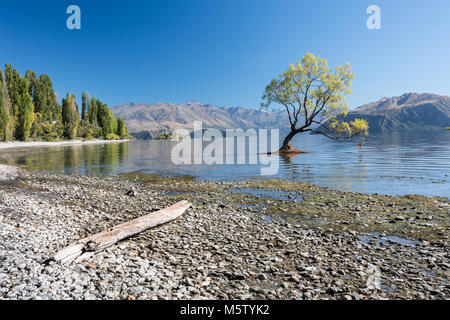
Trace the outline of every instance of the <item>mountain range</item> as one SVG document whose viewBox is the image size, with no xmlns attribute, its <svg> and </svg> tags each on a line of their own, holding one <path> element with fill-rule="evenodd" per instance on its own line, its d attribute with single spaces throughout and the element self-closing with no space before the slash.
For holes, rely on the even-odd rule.
<svg viewBox="0 0 450 320">
<path fill-rule="evenodd" d="M 450 97 L 427 93 L 420 94 L 418 93 L 406 93 L 401 96 L 383 98 L 378 101 L 369 103 L 350 111 L 344 120 L 350 121 L 356 118 L 362 118 L 368 120 L 370 133 L 375 133 L 392 131 L 425 130 L 440 130 L 450 125 Z"/>
<path fill-rule="evenodd" d="M 194 101 L 190 101 L 179 104 L 158 102 L 148 105 L 131 103 L 110 107 L 114 114 L 123 118 L 131 134 L 148 139 L 162 134 L 171 132 L 177 128 L 183 128 L 193 131 L 193 121 L 202 121 L 204 128 L 215 128 L 219 129 L 238 128 L 246 129 L 251 128 L 283 128 L 289 124 L 286 112 L 282 110 L 268 111 L 253 109 L 247 109 L 239 107 L 221 107 L 202 103 Z"/>
<path fill-rule="evenodd" d="M 289 128 L 289 123 L 286 112 L 282 109 L 267 111 L 237 107 L 223 107 L 191 101 L 178 104 L 158 102 L 151 104 L 141 104 L 129 103 L 116 106 L 111 108 L 116 117 L 121 116 L 128 126 L 130 133 L 139 138 L 151 139 L 163 133 L 169 133 L 178 128 L 185 128 L 193 131 L 193 122 L 201 120 L 204 128 L 215 128 L 219 129 L 238 128 L 246 129 L 251 128 Z M 402 96 L 383 98 L 378 101 L 369 103 L 350 111 L 344 120 L 350 121 L 356 118 L 362 118 L 368 120 L 370 133 L 376 133 L 390 131 L 421 130 L 441 130 L 445 127 L 450 126 L 450 97 L 427 93 L 407 93 Z"/>
</svg>

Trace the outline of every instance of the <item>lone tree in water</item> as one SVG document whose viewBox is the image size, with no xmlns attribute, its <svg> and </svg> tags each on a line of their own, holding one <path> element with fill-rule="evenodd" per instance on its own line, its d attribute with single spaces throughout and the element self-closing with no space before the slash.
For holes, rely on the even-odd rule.
<svg viewBox="0 0 450 320">
<path fill-rule="evenodd" d="M 362 119 L 356 119 L 350 123 L 338 119 L 347 115 L 348 111 L 348 105 L 345 99 L 345 94 L 351 94 L 351 81 L 354 77 L 350 65 L 338 66 L 334 69 L 329 68 L 326 60 L 316 57 L 308 52 L 297 65 L 290 65 L 287 70 L 276 79 L 272 80 L 265 90 L 261 107 L 267 109 L 270 104 L 274 103 L 283 105 L 287 112 L 290 124 L 290 132 L 285 138 L 279 153 L 300 153 L 301 151 L 294 149 L 291 142 L 294 136 L 299 133 L 308 132 L 319 133 L 333 139 L 344 138 L 349 138 L 359 135 L 368 135 L 368 122 Z"/>
</svg>

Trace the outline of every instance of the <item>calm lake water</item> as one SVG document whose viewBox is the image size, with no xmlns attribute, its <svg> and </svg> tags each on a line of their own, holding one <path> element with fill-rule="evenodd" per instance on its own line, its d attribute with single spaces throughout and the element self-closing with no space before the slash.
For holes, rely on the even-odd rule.
<svg viewBox="0 0 450 320">
<path fill-rule="evenodd" d="M 317 135 L 304 134 L 296 137 L 293 144 L 298 148 L 309 152 L 290 159 L 280 158 L 278 173 L 268 178 L 280 178 L 312 183 L 341 190 L 394 195 L 403 194 L 420 194 L 450 197 L 450 130 L 436 133 L 418 134 L 393 133 L 369 137 L 364 143 L 364 147 L 360 149 L 357 142 L 339 142 Z M 174 175 L 191 175 L 198 179 L 219 180 L 267 179 L 259 174 L 261 165 L 174 165 L 171 160 L 171 151 L 176 142 L 166 141 L 134 141 L 122 143 L 35 148 L 32 152 L 12 158 L 7 162 L 26 166 L 29 170 L 73 174 L 115 175 L 119 173 L 138 171 L 151 174 Z M 18 149 L 0 151 L 13 153 Z"/>
</svg>

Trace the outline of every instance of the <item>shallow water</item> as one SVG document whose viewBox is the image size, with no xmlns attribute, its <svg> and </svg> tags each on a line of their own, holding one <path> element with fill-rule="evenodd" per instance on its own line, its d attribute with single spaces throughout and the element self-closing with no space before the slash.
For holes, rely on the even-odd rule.
<svg viewBox="0 0 450 320">
<path fill-rule="evenodd" d="M 403 246 L 414 246 L 417 244 L 417 240 L 407 239 L 396 236 L 381 236 L 380 234 L 376 233 L 366 233 L 366 234 L 360 237 L 361 242 L 368 244 L 372 241 L 388 246 L 392 244 L 393 243 L 399 244 Z"/>
<path fill-rule="evenodd" d="M 417 194 L 450 197 L 450 131 L 423 134 L 397 133 L 372 136 L 366 140 L 362 149 L 358 147 L 357 141 L 349 142 L 339 142 L 317 135 L 299 135 L 294 141 L 295 147 L 309 152 L 290 159 L 280 158 L 278 174 L 271 176 L 260 176 L 261 164 L 249 165 L 174 165 L 171 160 L 171 149 L 178 143 L 169 141 L 140 141 L 95 145 L 45 147 L 33 148 L 33 152 L 20 153 L 6 162 L 25 166 L 30 170 L 73 174 L 85 174 L 112 175 L 124 172 L 138 171 L 151 174 L 174 175 L 191 175 L 198 179 L 213 180 L 234 180 L 279 178 L 312 183 L 346 191 L 397 195 L 402 194 Z M 4 150 L 0 153 L 9 152 L 13 153 L 18 150 Z"/>
<path fill-rule="evenodd" d="M 249 195 L 261 198 L 274 199 L 286 201 L 295 201 L 300 202 L 302 201 L 302 197 L 296 193 L 270 189 L 245 188 L 244 188 L 242 189 L 235 189 L 229 190 L 229 193 L 234 194 L 238 194 Z"/>
</svg>

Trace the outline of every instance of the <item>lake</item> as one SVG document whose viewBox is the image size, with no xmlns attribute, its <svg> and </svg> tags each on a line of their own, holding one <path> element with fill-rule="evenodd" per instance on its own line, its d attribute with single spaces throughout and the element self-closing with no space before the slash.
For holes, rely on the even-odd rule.
<svg viewBox="0 0 450 320">
<path fill-rule="evenodd" d="M 115 175 L 120 173 L 137 171 L 150 174 L 175 175 L 193 175 L 196 179 L 215 180 L 234 180 L 279 178 L 312 183 L 336 189 L 347 191 L 396 195 L 407 194 L 417 194 L 450 197 L 450 131 L 423 134 L 401 133 L 394 133 L 371 136 L 367 138 L 361 150 L 357 141 L 338 142 L 322 136 L 305 134 L 297 136 L 294 141 L 295 147 L 308 152 L 289 159 L 280 158 L 279 169 L 277 175 L 266 177 L 260 175 L 261 165 L 174 165 L 171 160 L 171 151 L 176 142 L 151 140 L 93 145 L 63 146 L 28 149 L 26 154 L 20 154 L 8 160 L 7 163 L 22 165 L 33 171 L 37 171 L 73 174 Z M 12 151 L 3 149 L 2 153 Z"/>
</svg>

